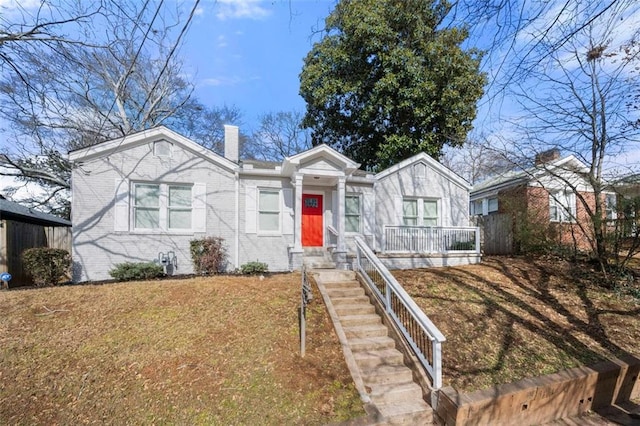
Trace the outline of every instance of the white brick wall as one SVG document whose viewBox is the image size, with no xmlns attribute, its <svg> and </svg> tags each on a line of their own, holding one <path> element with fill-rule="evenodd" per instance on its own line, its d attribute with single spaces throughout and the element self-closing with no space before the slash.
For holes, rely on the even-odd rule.
<svg viewBox="0 0 640 426">
<path fill-rule="evenodd" d="M 233 173 L 175 144 L 172 158 L 159 158 L 153 156 L 153 144 L 149 143 L 86 162 L 74 170 L 72 175 L 73 197 L 72 202 L 74 281 L 101 280 L 110 279 L 108 272 L 117 263 L 127 261 L 138 262 L 155 260 L 160 252 L 175 251 L 178 262 L 177 274 L 193 273 L 189 251 L 189 241 L 195 237 L 210 236 L 224 237 L 230 257 L 229 261 L 233 264 L 235 209 L 235 190 Z M 206 233 L 195 234 L 191 233 L 114 232 L 114 208 L 115 182 L 119 179 L 127 179 L 131 181 L 154 181 L 168 183 L 205 183 L 207 192 Z"/>
</svg>

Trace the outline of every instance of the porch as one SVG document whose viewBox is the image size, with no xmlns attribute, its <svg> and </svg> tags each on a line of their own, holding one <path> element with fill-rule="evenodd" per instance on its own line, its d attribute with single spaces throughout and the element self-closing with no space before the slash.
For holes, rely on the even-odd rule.
<svg viewBox="0 0 640 426">
<path fill-rule="evenodd" d="M 479 263 L 481 259 L 480 242 L 480 232 L 478 227 L 453 227 L 439 226 L 435 227 L 384 225 L 381 239 L 377 240 L 374 235 L 348 235 L 344 238 L 347 251 L 347 263 L 351 264 L 355 255 L 355 238 L 359 237 L 366 241 L 386 267 L 390 269 L 403 269 L 465 265 Z M 329 252 L 333 252 L 338 245 L 339 233 L 333 226 L 327 226 L 327 235 L 329 239 L 327 247 Z"/>
</svg>

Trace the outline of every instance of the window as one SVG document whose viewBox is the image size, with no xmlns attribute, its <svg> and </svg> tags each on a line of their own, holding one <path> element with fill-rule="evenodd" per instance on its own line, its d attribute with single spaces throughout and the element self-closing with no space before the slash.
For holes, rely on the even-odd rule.
<svg viewBox="0 0 640 426">
<path fill-rule="evenodd" d="M 403 221 L 404 225 L 410 226 L 414 226 L 418 225 L 418 200 L 403 200 Z"/>
<path fill-rule="evenodd" d="M 438 201 L 431 199 L 403 199 L 403 223 L 407 226 L 438 226 L 439 221 L 438 212 Z"/>
<path fill-rule="evenodd" d="M 423 226 L 438 226 L 438 220 L 437 201 L 433 200 L 423 200 Z"/>
<path fill-rule="evenodd" d="M 160 209 L 160 185 L 136 184 L 134 194 L 134 228 L 139 229 L 154 229 L 160 227 L 159 217 Z"/>
<path fill-rule="evenodd" d="M 605 197 L 605 205 L 606 219 L 609 220 L 613 220 L 617 218 L 616 194 L 606 194 Z"/>
<path fill-rule="evenodd" d="M 476 200 L 471 202 L 471 214 L 474 215 L 483 215 L 483 201 L 481 200 Z"/>
<path fill-rule="evenodd" d="M 172 145 L 170 142 L 163 140 L 159 140 L 161 141 L 155 141 L 153 147 L 154 151 L 154 155 L 160 157 L 171 157 L 172 153 Z"/>
<path fill-rule="evenodd" d="M 499 209 L 499 205 L 498 198 L 491 198 L 489 199 L 488 200 L 488 212 L 489 214 L 495 212 L 497 212 Z"/>
<path fill-rule="evenodd" d="M 345 222 L 346 220 L 345 228 L 346 232 L 360 232 L 360 220 L 361 214 L 360 199 L 359 195 L 347 195 L 345 198 Z"/>
<path fill-rule="evenodd" d="M 280 225 L 280 192 L 277 190 L 263 190 L 259 190 L 258 209 L 258 230 L 264 232 L 275 232 L 279 231 Z"/>
<path fill-rule="evenodd" d="M 549 207 L 550 221 L 555 222 L 570 222 L 575 221 L 576 207 L 576 203 L 575 194 L 571 191 L 551 191 L 549 194 Z"/>
<path fill-rule="evenodd" d="M 191 222 L 192 212 L 191 208 L 192 192 L 192 188 L 188 186 L 169 186 L 168 189 L 169 193 L 168 214 L 168 229 L 191 229 Z"/>
<path fill-rule="evenodd" d="M 134 184 L 133 215 L 134 229 L 179 230 L 190 230 L 192 226 L 192 186 L 182 185 L 154 184 L 138 183 Z"/>
</svg>

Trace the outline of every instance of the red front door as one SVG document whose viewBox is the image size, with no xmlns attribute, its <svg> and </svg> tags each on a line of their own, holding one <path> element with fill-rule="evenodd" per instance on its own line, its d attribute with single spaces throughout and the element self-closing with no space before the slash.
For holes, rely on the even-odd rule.
<svg viewBox="0 0 640 426">
<path fill-rule="evenodd" d="M 302 246 L 307 247 L 312 247 L 323 246 L 323 216 L 322 195 L 312 194 L 302 194 Z"/>
</svg>

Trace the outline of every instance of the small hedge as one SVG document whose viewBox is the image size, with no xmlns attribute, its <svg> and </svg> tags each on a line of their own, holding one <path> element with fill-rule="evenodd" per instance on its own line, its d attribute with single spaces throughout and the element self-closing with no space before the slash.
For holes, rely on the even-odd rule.
<svg viewBox="0 0 640 426">
<path fill-rule="evenodd" d="M 141 262 L 137 263 L 131 262 L 125 262 L 116 265 L 109 273 L 113 278 L 119 281 L 146 280 L 161 277 L 164 275 L 164 270 L 161 265 L 151 262 Z"/>
<path fill-rule="evenodd" d="M 202 239 L 190 240 L 190 251 L 195 273 L 200 274 L 213 274 L 223 272 L 227 262 L 227 251 L 223 244 L 224 239 L 220 237 L 207 237 Z"/>
<path fill-rule="evenodd" d="M 268 265 L 265 263 L 256 261 L 252 262 L 249 262 L 245 264 L 241 265 L 240 270 L 242 274 L 252 275 L 255 274 L 260 274 L 268 272 Z"/>
<path fill-rule="evenodd" d="M 26 269 L 28 270 L 37 286 L 46 286 L 58 284 L 60 280 L 68 271 L 71 264 L 71 256 L 67 250 L 61 249 L 42 247 L 26 249 L 22 254 L 22 260 Z"/>
</svg>

